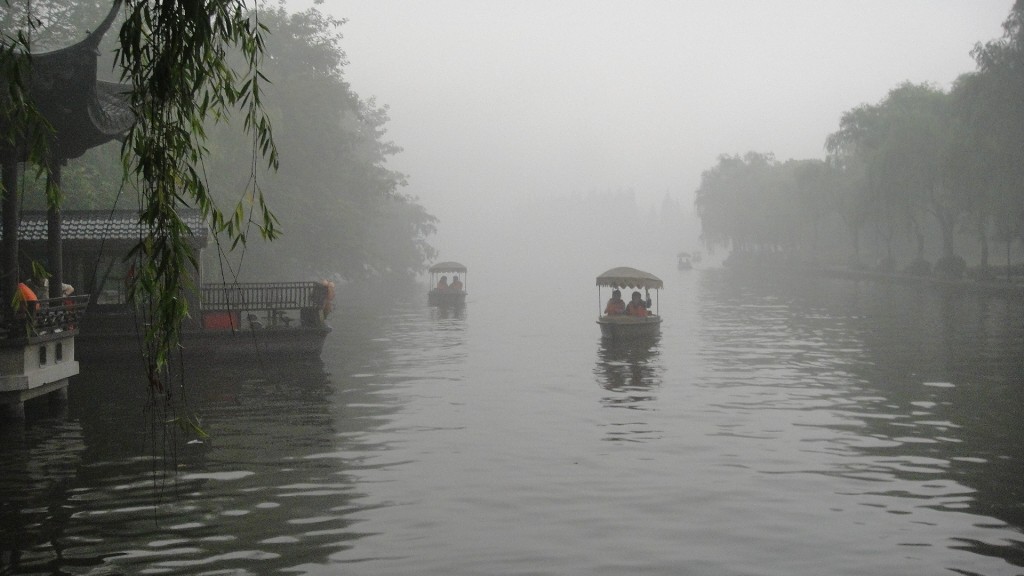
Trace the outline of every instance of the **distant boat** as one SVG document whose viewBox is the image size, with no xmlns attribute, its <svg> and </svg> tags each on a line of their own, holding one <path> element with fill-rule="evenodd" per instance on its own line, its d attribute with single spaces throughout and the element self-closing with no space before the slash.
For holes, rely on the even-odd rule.
<svg viewBox="0 0 1024 576">
<path fill-rule="evenodd" d="M 693 268 L 694 257 L 688 252 L 679 252 L 677 255 L 677 266 L 678 270 L 689 270 Z"/>
<path fill-rule="evenodd" d="M 431 288 L 428 293 L 428 302 L 429 306 L 448 307 L 459 307 L 464 306 L 467 293 L 466 288 L 468 284 L 468 272 L 466 266 L 453 260 L 432 265 L 429 269 Z"/>
<path fill-rule="evenodd" d="M 663 285 L 662 280 L 652 274 L 630 267 L 618 267 L 609 270 L 598 276 L 596 282 L 599 293 L 599 305 L 605 302 L 602 292 L 603 288 L 634 290 L 637 295 L 642 288 L 645 294 L 641 298 L 645 300 L 646 313 L 642 315 L 623 313 L 605 314 L 605 308 L 601 308 L 597 322 L 601 329 L 602 337 L 617 340 L 632 340 L 650 337 L 659 334 L 662 318 L 657 313 L 657 297 Z M 649 294 L 650 289 L 655 290 L 655 302 L 651 302 Z M 649 311 L 653 303 L 655 312 Z"/>
</svg>

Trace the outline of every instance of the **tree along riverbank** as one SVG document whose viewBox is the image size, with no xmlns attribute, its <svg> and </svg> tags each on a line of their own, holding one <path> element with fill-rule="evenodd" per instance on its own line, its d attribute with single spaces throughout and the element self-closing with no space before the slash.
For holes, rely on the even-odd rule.
<svg viewBox="0 0 1024 576">
<path fill-rule="evenodd" d="M 817 276 L 907 284 L 914 284 L 966 290 L 973 292 L 1008 297 L 1024 298 L 1024 278 L 1019 275 L 1012 276 L 1010 281 L 996 279 L 991 277 L 983 278 L 972 269 L 962 279 L 948 279 L 933 275 L 888 272 L 840 266 L 808 265 L 768 265 L 747 263 L 726 266 L 739 270 L 756 270 L 774 273 L 794 273 Z"/>
</svg>

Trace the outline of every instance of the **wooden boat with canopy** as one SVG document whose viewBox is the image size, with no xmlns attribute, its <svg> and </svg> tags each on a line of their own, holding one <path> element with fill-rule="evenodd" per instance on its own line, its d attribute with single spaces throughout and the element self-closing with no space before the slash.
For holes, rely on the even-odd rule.
<svg viewBox="0 0 1024 576">
<path fill-rule="evenodd" d="M 617 340 L 628 340 L 650 337 L 659 333 L 662 319 L 658 313 L 657 302 L 659 292 L 663 287 L 663 281 L 652 274 L 631 267 L 617 267 L 607 271 L 597 277 L 599 312 L 600 316 L 597 321 L 601 329 L 602 337 Z M 646 313 L 639 315 L 623 313 L 606 313 L 606 294 L 604 289 L 617 290 L 629 290 L 638 293 L 642 289 L 644 294 L 640 296 L 645 302 Z M 655 290 L 655 299 L 653 304 L 650 300 L 650 290 Z M 632 294 L 622 298 L 627 302 L 631 299 Z"/>
<path fill-rule="evenodd" d="M 432 306 L 449 307 L 464 306 L 467 293 L 466 288 L 468 284 L 467 277 L 467 268 L 463 264 L 452 261 L 447 261 L 432 265 L 428 270 L 430 277 L 430 284 L 431 288 L 428 294 L 428 304 Z"/>
<path fill-rule="evenodd" d="M 689 270 L 693 269 L 695 264 L 701 262 L 702 257 L 699 251 L 690 252 L 682 251 L 677 254 L 677 268 L 680 270 Z"/>
</svg>

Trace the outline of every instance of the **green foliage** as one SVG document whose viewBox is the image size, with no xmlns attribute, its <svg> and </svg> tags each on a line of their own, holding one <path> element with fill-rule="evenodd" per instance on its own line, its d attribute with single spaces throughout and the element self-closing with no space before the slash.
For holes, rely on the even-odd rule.
<svg viewBox="0 0 1024 576">
<path fill-rule="evenodd" d="M 32 53 L 46 52 L 64 47 L 80 39 L 88 31 L 83 28 L 84 24 L 100 22 L 110 9 L 113 0 L 0 0 L 0 30 L 20 30 L 31 36 Z"/>
<path fill-rule="evenodd" d="M 187 239 L 193 234 L 179 214 L 180 207 L 196 206 L 216 231 L 226 233 L 233 243 L 244 243 L 248 234 L 242 223 L 249 210 L 256 212 L 260 235 L 271 240 L 276 236 L 276 221 L 268 208 L 257 180 L 251 177 L 247 197 L 230 210 L 221 210 L 213 197 L 202 169 L 208 152 L 205 120 L 223 118 L 234 108 L 242 111 L 244 128 L 251 138 L 252 159 L 249 164 L 252 175 L 259 156 L 273 169 L 278 162 L 269 121 L 262 109 L 262 77 L 259 68 L 264 51 L 264 27 L 259 24 L 257 12 L 248 12 L 244 0 L 216 0 L 152 3 L 146 0 L 126 0 L 127 17 L 120 29 L 118 55 L 123 81 L 132 86 L 131 103 L 137 119 L 127 135 L 122 150 L 125 176 L 139 187 L 142 207 L 141 220 L 147 231 L 130 256 L 140 264 L 130 291 L 133 299 L 151 319 L 146 337 L 151 379 L 167 364 L 168 356 L 178 342 L 181 324 L 188 314 L 187 302 L 182 296 L 198 260 Z M 242 73 L 228 64 L 229 48 L 242 55 Z"/>
<path fill-rule="evenodd" d="M 355 279 L 377 276 L 411 276 L 436 255 L 425 239 L 435 231 L 436 221 L 416 200 L 400 192 L 407 178 L 385 164 L 402 149 L 386 139 L 387 107 L 359 98 L 344 79 L 345 54 L 341 47 L 340 21 L 313 9 L 295 15 L 282 8 L 250 10 L 244 0 L 204 0 L 184 3 L 126 0 L 112 63 L 132 92 L 137 119 L 116 157 L 113 146 L 97 147 L 63 168 L 63 208 L 109 209 L 117 203 L 139 206 L 146 235 L 130 255 L 135 268 L 132 296 L 149 328 L 147 351 L 154 390 L 190 309 L 182 295 L 197 257 L 189 247 L 190 231 L 178 214 L 183 206 L 199 207 L 226 251 L 237 247 L 238 268 L 247 257 L 245 273 L 260 280 L 332 275 Z M 80 40 L 79 22 L 98 22 L 110 7 L 106 0 L 32 0 L 33 12 L 47 15 L 34 41 L 56 48 Z M 44 208 L 44 180 L 40 173 L 25 182 L 23 208 Z M 1 18 L 23 18 L 25 3 Z M 254 234 L 277 242 L 247 242 Z"/>
<path fill-rule="evenodd" d="M 1011 242 L 1024 240 L 1024 0 L 1017 0 L 1005 23 L 1003 38 L 974 47 L 978 70 L 961 76 L 949 93 L 927 84 L 900 83 L 877 103 L 860 105 L 843 114 L 838 129 L 825 139 L 826 159 L 777 163 L 771 155 L 721 156 L 717 165 L 704 172 L 696 200 L 704 241 L 710 245 L 726 245 L 736 251 L 815 258 L 826 244 L 818 231 L 831 229 L 837 220 L 845 225 L 852 248 L 851 261 L 859 263 L 862 236 L 887 250 L 881 265 L 890 270 L 894 265 L 893 248 L 901 239 L 916 244 L 915 268 L 931 268 L 924 260 L 926 242 L 937 233 L 942 252 L 935 273 L 956 277 L 964 273 L 964 260 L 955 250 L 956 235 L 967 229 L 974 235 L 986 265 L 989 237 L 1005 242 L 1008 265 Z"/>
<path fill-rule="evenodd" d="M 209 434 L 204 430 L 199 422 L 195 417 L 191 416 L 181 415 L 165 421 L 165 425 L 175 425 L 184 433 L 188 436 L 193 436 L 199 439 L 205 439 L 209 438 Z"/>
<path fill-rule="evenodd" d="M 31 58 L 30 53 L 32 31 L 42 25 L 38 19 L 26 13 L 22 22 L 23 27 L 11 28 L 4 26 L 0 31 L 0 150 L 20 158 L 23 152 L 16 149 L 20 142 L 25 147 L 24 154 L 29 161 L 41 169 L 45 164 L 46 152 L 53 129 L 37 108 L 29 95 Z M 3 19 L 9 18 L 13 11 Z"/>
<path fill-rule="evenodd" d="M 262 14 L 262 21 L 272 33 L 267 40 L 267 55 L 262 71 L 272 81 L 262 101 L 275 124 L 275 137 L 282 159 L 278 171 L 264 175 L 264 189 L 284 232 L 278 242 L 247 245 L 244 256 L 243 274 L 254 280 L 284 280 L 298 277 L 337 276 L 351 280 L 395 275 L 405 277 L 422 270 L 434 252 L 426 241 L 437 221 L 414 200 L 401 192 L 407 177 L 387 167 L 388 160 L 402 149 L 387 139 L 388 109 L 371 99 L 361 99 L 344 80 L 345 53 L 342 49 L 340 30 L 345 21 L 326 16 L 314 9 L 292 15 L 281 9 Z M 225 124 L 211 127 L 210 175 L 223 191 L 235 188 L 229 167 L 244 161 L 236 135 Z"/>
<path fill-rule="evenodd" d="M 988 202 L 998 237 L 1010 243 L 1013 239 L 1024 241 L 1024 144 L 1024 78 L 1024 0 L 1016 0 L 1003 26 L 1004 33 L 1001 38 L 976 45 L 972 53 L 977 63 L 977 72 L 962 81 L 962 112 L 971 133 L 986 152 L 985 168 L 991 175 L 989 183 L 993 198 Z"/>
</svg>

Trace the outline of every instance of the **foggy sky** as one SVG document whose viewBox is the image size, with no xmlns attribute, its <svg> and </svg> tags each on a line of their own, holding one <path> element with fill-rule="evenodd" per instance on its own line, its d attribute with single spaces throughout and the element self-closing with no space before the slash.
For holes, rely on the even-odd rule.
<svg viewBox="0 0 1024 576">
<path fill-rule="evenodd" d="M 319 9 L 347 20 L 342 44 L 349 61 L 345 74 L 355 93 L 391 107 L 388 138 L 405 149 L 389 166 L 410 176 L 406 190 L 442 220 L 434 244 L 447 253 L 467 224 L 512 199 L 631 188 L 640 202 L 658 203 L 667 194 L 689 207 L 702 171 L 714 165 L 720 153 L 773 152 L 778 159 L 824 157 L 824 137 L 836 130 L 842 113 L 861 104 L 878 102 L 901 81 L 929 82 L 947 90 L 956 76 L 976 69 L 969 53 L 975 43 L 996 39 L 1014 0 L 803 0 L 769 1 L 707 0 L 620 2 L 604 0 L 431 0 L 330 0 Z M 313 0 L 289 0 L 294 11 L 310 6 Z"/>
</svg>

